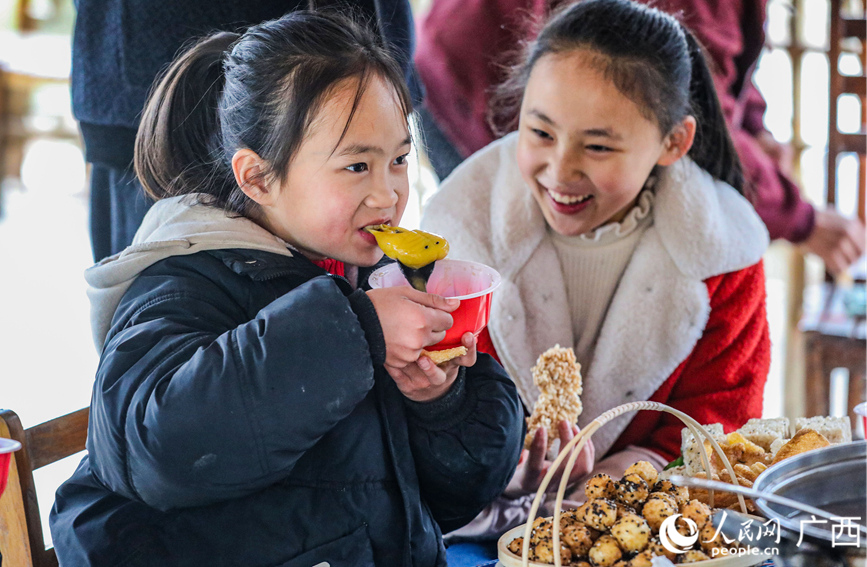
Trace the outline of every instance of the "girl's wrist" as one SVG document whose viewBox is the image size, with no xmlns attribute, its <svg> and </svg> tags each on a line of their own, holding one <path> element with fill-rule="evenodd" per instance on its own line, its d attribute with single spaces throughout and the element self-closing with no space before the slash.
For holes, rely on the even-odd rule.
<svg viewBox="0 0 867 567">
<path fill-rule="evenodd" d="M 426 424 L 441 426 L 444 419 L 452 420 L 468 402 L 468 394 L 466 386 L 465 370 L 459 368 L 456 378 L 451 382 L 451 386 L 440 396 L 433 400 L 420 402 L 405 398 L 405 403 L 412 414 L 420 421 Z"/>
</svg>

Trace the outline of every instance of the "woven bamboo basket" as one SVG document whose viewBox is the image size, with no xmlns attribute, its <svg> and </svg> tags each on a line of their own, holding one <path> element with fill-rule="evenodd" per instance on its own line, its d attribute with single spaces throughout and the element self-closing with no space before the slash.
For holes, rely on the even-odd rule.
<svg viewBox="0 0 867 567">
<path fill-rule="evenodd" d="M 682 412 L 664 404 L 650 401 L 639 401 L 621 405 L 602 414 L 585 427 L 563 448 L 543 479 L 532 504 L 526 524 L 508 531 L 498 540 L 498 552 L 500 564 L 504 567 L 544 567 L 548 564 L 529 561 L 529 548 L 533 523 L 543 498 L 554 475 L 564 460 L 568 457 L 558 488 L 553 521 L 553 549 L 560 550 L 560 521 L 563 500 L 568 486 L 569 477 L 579 453 L 596 430 L 612 420 L 628 412 L 646 410 L 665 412 L 678 417 L 691 432 L 696 440 L 701 443 L 702 438 L 708 440 L 733 481 L 738 486 L 737 476 L 732 466 L 719 444 L 707 430 L 694 419 Z M 706 567 L 737 567 L 755 565 L 771 557 L 762 554 L 747 556 L 728 556 L 695 563 Z M 522 555 L 518 557 L 507 549 L 508 544 L 517 537 L 523 537 Z M 706 452 L 700 451 L 702 464 L 707 474 L 707 478 L 711 478 L 712 470 Z M 742 513 L 747 514 L 747 508 L 743 496 L 738 495 L 738 501 Z M 554 566 L 562 567 L 560 553 L 554 553 Z M 709 495 L 710 505 L 713 509 L 714 493 L 710 490 Z"/>
</svg>

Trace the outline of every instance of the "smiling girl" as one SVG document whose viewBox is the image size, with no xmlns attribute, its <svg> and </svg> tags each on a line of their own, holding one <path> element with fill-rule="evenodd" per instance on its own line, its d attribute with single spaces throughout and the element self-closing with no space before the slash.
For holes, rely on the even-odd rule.
<svg viewBox="0 0 867 567">
<path fill-rule="evenodd" d="M 95 339 L 102 353 L 93 391 L 86 455 L 71 479 L 59 488 L 51 518 L 52 537 L 61 565 L 250 566 L 370 565 L 434 567 L 446 564 L 441 532 L 467 523 L 504 488 L 519 458 L 521 407 L 514 385 L 489 355 L 476 355 L 472 333 L 463 338 L 468 354 L 438 368 L 420 350 L 443 339 L 458 302 L 404 288 L 363 291 L 356 284 L 383 255 L 365 226 L 399 223 L 408 197 L 409 96 L 399 67 L 373 33 L 345 18 L 309 12 L 295 12 L 238 34 L 222 33 L 203 39 L 180 57 L 156 86 L 143 117 L 136 148 L 136 171 L 155 202 L 130 248 L 88 270 Z"/>
<path fill-rule="evenodd" d="M 450 235 L 451 256 L 487 263 L 501 272 L 504 282 L 494 299 L 489 333 L 480 337 L 479 349 L 497 355 L 515 382 L 526 407 L 531 409 L 538 395 L 529 371 L 538 355 L 555 344 L 574 348 L 584 376 L 583 413 L 577 425 L 584 426 L 606 410 L 626 402 L 649 399 L 672 405 L 704 423 L 721 423 L 729 430 L 760 414 L 770 355 L 762 257 L 769 240 L 764 226 L 742 193 L 743 181 L 703 54 L 691 33 L 666 13 L 625 0 L 585 0 L 563 9 L 549 21 L 498 94 L 504 116 L 518 116 L 517 131 L 488 146 L 457 168 L 429 203 L 422 223 L 425 229 Z M 634 461 L 647 460 L 660 468 L 679 454 L 681 425 L 665 414 L 645 412 L 622 417 L 599 430 L 573 473 L 573 482 L 592 472 L 606 472 L 617 478 Z M 522 519 L 547 467 L 545 430 L 541 427 L 527 456 L 516 470 L 509 490 L 462 534 L 478 536 L 493 535 Z M 567 434 L 575 424 L 560 423 L 560 431 Z"/>
</svg>

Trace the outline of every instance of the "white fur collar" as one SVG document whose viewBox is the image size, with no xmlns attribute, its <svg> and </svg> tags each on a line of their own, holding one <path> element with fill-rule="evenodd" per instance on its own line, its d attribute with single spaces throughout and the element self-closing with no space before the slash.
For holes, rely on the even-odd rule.
<svg viewBox="0 0 867 567">
<path fill-rule="evenodd" d="M 615 293 L 596 346 L 593 367 L 584 371 L 584 413 L 578 421 L 582 427 L 607 409 L 628 401 L 648 399 L 693 349 L 706 324 L 710 308 L 705 278 L 742 269 L 758 262 L 768 244 L 768 233 L 750 204 L 727 184 L 715 180 L 688 159 L 683 159 L 665 171 L 657 186 L 653 211 L 654 223 L 643 235 Z M 428 203 L 421 226 L 448 238 L 452 257 L 484 262 L 500 270 L 504 283 L 495 293 L 489 329 L 497 351 L 529 408 L 538 396 L 529 371 L 538 355 L 555 344 L 575 345 L 562 272 L 543 217 L 528 188 L 523 183 L 515 158 L 517 135 L 513 133 L 481 150 L 457 168 Z M 599 456 L 604 455 L 633 416 L 623 416 L 593 435 Z"/>
</svg>

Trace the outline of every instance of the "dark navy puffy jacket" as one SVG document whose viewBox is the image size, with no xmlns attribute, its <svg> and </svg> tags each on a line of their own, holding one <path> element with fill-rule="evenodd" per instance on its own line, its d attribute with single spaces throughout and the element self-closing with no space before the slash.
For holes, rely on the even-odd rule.
<svg viewBox="0 0 867 567">
<path fill-rule="evenodd" d="M 59 487 L 50 520 L 52 536 L 61 565 L 257 566 L 370 565 L 445 566 L 441 533 L 463 526 L 503 490 L 517 463 L 523 436 L 523 412 L 513 383 L 490 357 L 481 354 L 475 366 L 462 371 L 446 396 L 431 403 L 412 403 L 401 394 L 382 366 L 385 347 L 376 313 L 365 293 L 303 259 L 250 250 L 222 250 L 169 258 L 151 266 L 135 280 L 118 307 L 103 352 L 94 387 L 87 445 L 88 452 L 71 479 Z"/>
</svg>

